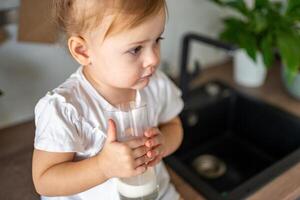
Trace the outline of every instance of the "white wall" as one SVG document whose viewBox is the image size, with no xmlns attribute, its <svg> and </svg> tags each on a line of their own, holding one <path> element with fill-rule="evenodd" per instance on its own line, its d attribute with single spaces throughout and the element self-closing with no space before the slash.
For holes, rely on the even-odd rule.
<svg viewBox="0 0 300 200">
<path fill-rule="evenodd" d="M 4 91 L 4 96 L 0 96 L 0 128 L 18 123 L 33 118 L 33 110 L 37 100 L 45 94 L 49 90 L 57 86 L 67 78 L 77 67 L 77 63 L 72 60 L 65 49 L 57 45 L 52 45 L 28 43 L 20 43 L 16 41 L 16 37 L 17 29 L 16 25 L 11 25 L 6 27 L 11 39 L 0 45 L 0 89 Z M 167 0 L 169 9 L 169 18 L 164 35 L 166 39 L 162 42 L 162 59 L 172 75 L 176 75 L 178 71 L 179 56 L 180 50 L 180 40 L 185 33 L 192 31 L 202 33 L 210 36 L 215 37 L 221 28 L 220 18 L 225 12 L 217 8 L 206 0 Z M 196 58 L 206 65 L 216 62 L 224 57 L 220 53 L 211 48 L 200 45 L 193 45 L 192 61 Z M 0 0 L 0 8 L 14 6 L 19 2 L 16 0 Z"/>
<path fill-rule="evenodd" d="M 164 33 L 165 39 L 162 43 L 162 59 L 169 66 L 170 74 L 177 75 L 179 67 L 179 57 L 181 53 L 181 38 L 188 32 L 193 32 L 216 38 L 222 27 L 222 23 L 221 18 L 225 16 L 228 12 L 219 8 L 219 7 L 207 0 L 167 0 L 169 13 L 169 18 L 166 26 L 165 35 Z M 218 62 L 224 59 L 223 51 L 217 50 L 208 46 L 193 42 L 190 60 L 191 61 L 189 67 L 191 68 L 194 60 L 199 60 L 204 67 Z"/>
<path fill-rule="evenodd" d="M 0 0 L 0 9 L 5 9 L 17 7 L 19 4 L 20 0 Z"/>
<path fill-rule="evenodd" d="M 4 91 L 4 95 L 0 97 L 0 127 L 6 126 L 21 122 L 33 118 L 33 110 L 38 99 L 44 95 L 49 90 L 55 87 L 69 76 L 69 74 L 75 70 L 78 65 L 73 61 L 71 59 L 67 52 L 61 47 L 56 45 L 50 45 L 26 43 L 20 43 L 16 41 L 16 35 L 17 29 L 16 25 L 11 25 L 6 27 L 6 30 L 10 36 L 10 39 L 0 45 L 0 89 Z"/>
</svg>

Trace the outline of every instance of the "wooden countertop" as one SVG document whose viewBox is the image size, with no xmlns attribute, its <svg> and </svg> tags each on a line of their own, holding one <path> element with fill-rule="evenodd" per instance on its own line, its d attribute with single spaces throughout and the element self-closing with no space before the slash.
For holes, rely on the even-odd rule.
<svg viewBox="0 0 300 200">
<path fill-rule="evenodd" d="M 280 72 L 280 67 L 277 66 L 272 68 L 267 75 L 267 79 L 264 85 L 258 88 L 248 88 L 237 85 L 233 79 L 232 66 L 231 61 L 223 65 L 212 67 L 204 70 L 191 84 L 194 87 L 210 80 L 217 79 L 226 83 L 240 91 L 258 98 L 300 117 L 300 101 L 289 96 L 284 87 L 281 81 Z M 299 163 L 294 166 L 262 187 L 254 194 L 247 198 L 247 200 L 294 200 L 300 197 L 300 160 Z M 185 200 L 206 200 L 203 196 L 197 192 L 187 183 L 173 171 L 168 168 L 171 175 L 171 179 L 177 189 Z"/>
</svg>

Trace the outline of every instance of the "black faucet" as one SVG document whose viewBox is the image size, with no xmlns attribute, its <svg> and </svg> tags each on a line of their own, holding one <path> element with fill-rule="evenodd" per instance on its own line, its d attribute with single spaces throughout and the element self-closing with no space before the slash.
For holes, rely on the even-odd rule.
<svg viewBox="0 0 300 200">
<path fill-rule="evenodd" d="M 199 34 L 193 33 L 189 33 L 184 35 L 182 42 L 182 47 L 180 65 L 180 74 L 179 87 L 181 88 L 182 92 L 182 96 L 184 100 L 186 100 L 188 96 L 189 92 L 189 84 L 191 80 L 195 75 L 199 74 L 200 70 L 201 70 L 200 65 L 197 61 L 196 64 L 194 72 L 191 74 L 188 72 L 187 67 L 189 56 L 189 47 L 192 41 L 195 41 L 207 44 L 228 51 L 232 51 L 236 49 L 236 47 L 230 44 L 225 43 Z"/>
<path fill-rule="evenodd" d="M 13 8 L 0 9 L 0 27 L 2 27 L 8 24 L 17 23 L 18 19 L 18 13 L 19 8 L 17 7 L 11 7 Z"/>
</svg>

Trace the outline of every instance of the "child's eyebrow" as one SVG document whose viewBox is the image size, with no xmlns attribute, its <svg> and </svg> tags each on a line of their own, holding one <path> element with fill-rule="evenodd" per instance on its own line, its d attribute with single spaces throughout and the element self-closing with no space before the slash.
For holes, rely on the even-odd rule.
<svg viewBox="0 0 300 200">
<path fill-rule="evenodd" d="M 148 39 L 144 40 L 135 42 L 129 44 L 130 46 L 133 45 L 145 43 L 151 40 L 152 39 Z M 164 33 L 164 29 L 159 35 L 160 36 Z"/>
<path fill-rule="evenodd" d="M 146 39 L 148 40 L 144 40 L 135 42 L 129 44 L 130 46 L 133 45 L 144 43 L 150 41 L 150 39 Z"/>
</svg>

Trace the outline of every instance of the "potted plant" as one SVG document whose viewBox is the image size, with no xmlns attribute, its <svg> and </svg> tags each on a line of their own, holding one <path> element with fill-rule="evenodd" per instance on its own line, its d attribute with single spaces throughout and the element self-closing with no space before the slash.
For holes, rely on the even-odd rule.
<svg viewBox="0 0 300 200">
<path fill-rule="evenodd" d="M 300 71 L 300 28 L 299 24 L 300 18 L 300 0 L 273 1 L 269 0 L 252 0 L 252 5 L 248 6 L 251 0 L 221 0 L 210 0 L 221 6 L 230 8 L 236 11 L 238 15 L 233 15 L 224 19 L 224 29 L 219 36 L 221 40 L 234 44 L 239 48 L 234 55 L 235 68 L 234 73 L 235 80 L 242 85 L 251 86 L 260 86 L 264 81 L 265 70 L 272 66 L 274 61 L 275 56 L 274 51 L 278 52 L 284 67 L 284 78 L 288 81 L 290 86 L 295 82 Z M 256 65 L 251 70 L 251 65 Z M 300 98 L 300 90 L 299 95 Z"/>
</svg>

